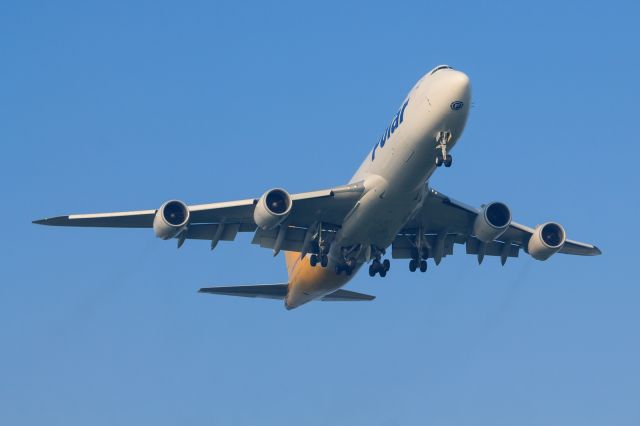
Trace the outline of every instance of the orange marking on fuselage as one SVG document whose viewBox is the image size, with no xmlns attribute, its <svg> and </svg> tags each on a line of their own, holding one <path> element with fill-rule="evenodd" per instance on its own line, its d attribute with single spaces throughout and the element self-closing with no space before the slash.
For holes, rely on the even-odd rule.
<svg viewBox="0 0 640 426">
<path fill-rule="evenodd" d="M 309 256 L 300 259 L 300 253 L 296 252 L 285 252 L 285 257 L 289 279 L 289 290 L 288 303 L 294 307 L 330 293 L 338 289 L 348 282 L 353 275 L 349 276 L 344 273 L 339 275 L 330 267 L 324 268 L 319 265 L 314 267 L 310 265 Z"/>
</svg>

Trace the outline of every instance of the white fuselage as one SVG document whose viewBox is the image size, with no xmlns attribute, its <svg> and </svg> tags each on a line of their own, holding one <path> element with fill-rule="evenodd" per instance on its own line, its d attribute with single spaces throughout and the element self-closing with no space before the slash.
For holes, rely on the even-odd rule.
<svg viewBox="0 0 640 426">
<path fill-rule="evenodd" d="M 438 135 L 442 132 L 450 133 L 451 137 L 447 144 L 447 150 L 451 149 L 462 133 L 467 119 L 471 101 L 470 79 L 463 73 L 447 67 L 437 67 L 419 80 L 406 97 L 381 138 L 364 160 L 350 182 L 364 182 L 365 190 L 363 196 L 346 218 L 331 245 L 329 271 L 333 271 L 333 265 L 344 261 L 345 251 L 352 250 L 350 254 L 360 266 L 371 258 L 371 248 L 386 249 L 411 217 L 422 205 L 427 189 L 426 183 L 435 170 L 438 140 Z M 332 292 L 346 283 L 348 279 L 328 279 L 324 278 L 311 286 L 307 285 L 305 291 L 298 290 L 292 281 L 286 302 L 288 307 L 294 307 Z"/>
</svg>

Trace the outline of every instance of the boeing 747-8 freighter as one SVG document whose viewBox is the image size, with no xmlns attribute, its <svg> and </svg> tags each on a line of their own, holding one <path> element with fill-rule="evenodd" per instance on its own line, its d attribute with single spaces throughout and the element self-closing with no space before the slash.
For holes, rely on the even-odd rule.
<svg viewBox="0 0 640 426">
<path fill-rule="evenodd" d="M 431 70 L 414 85 L 348 184 L 324 190 L 292 194 L 281 188 L 271 189 L 258 198 L 190 206 L 179 200 L 169 200 L 156 209 L 114 213 L 78 214 L 42 219 L 34 223 L 58 226 L 153 228 L 156 236 L 164 240 L 176 238 L 179 247 L 188 239 L 208 240 L 214 249 L 220 241 L 233 241 L 238 232 L 253 232 L 253 243 L 272 250 L 274 255 L 284 250 L 288 274 L 288 283 L 269 285 L 201 288 L 202 293 L 281 299 L 289 310 L 314 300 L 340 301 L 373 300 L 372 296 L 341 289 L 364 264 L 368 264 L 368 275 L 385 277 L 390 269 L 390 259 L 407 259 L 409 270 L 425 272 L 429 258 L 437 265 L 444 257 L 453 253 L 454 244 L 464 244 L 467 253 L 476 256 L 480 264 L 486 256 L 498 256 L 504 264 L 508 258 L 518 256 L 521 249 L 537 260 L 546 260 L 556 253 L 591 256 L 601 254 L 594 245 L 568 240 L 563 226 L 554 222 L 543 223 L 533 228 L 513 222 L 511 210 L 503 202 L 489 202 L 477 209 L 455 200 L 428 186 L 429 179 L 438 168 L 452 166 L 451 151 L 459 140 L 466 123 L 471 103 L 471 87 L 468 75 L 443 64 Z"/>
</svg>

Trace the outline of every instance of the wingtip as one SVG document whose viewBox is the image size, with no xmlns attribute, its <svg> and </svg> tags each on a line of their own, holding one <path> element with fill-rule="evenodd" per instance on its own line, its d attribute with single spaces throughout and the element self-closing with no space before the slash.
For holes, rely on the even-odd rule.
<svg viewBox="0 0 640 426">
<path fill-rule="evenodd" d="M 602 253 L 602 252 L 599 247 L 598 247 L 594 245 L 594 255 L 601 255 Z"/>
<path fill-rule="evenodd" d="M 51 217 L 34 220 L 31 222 L 34 224 L 54 226 L 61 226 L 68 225 L 69 217 L 70 216 L 58 216 L 54 217 Z"/>
</svg>

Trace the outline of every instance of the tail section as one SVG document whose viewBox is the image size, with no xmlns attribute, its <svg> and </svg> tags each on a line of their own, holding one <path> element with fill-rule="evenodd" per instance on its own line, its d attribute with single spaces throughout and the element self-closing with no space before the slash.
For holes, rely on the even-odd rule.
<svg viewBox="0 0 640 426">
<path fill-rule="evenodd" d="M 292 309 L 313 300 L 328 301 L 369 301 L 375 299 L 375 296 L 339 289 L 343 285 L 348 281 L 349 277 L 345 275 L 340 276 L 326 268 L 312 267 L 307 259 L 301 258 L 299 252 L 285 251 L 285 259 L 288 276 L 288 283 L 268 285 L 254 285 L 201 288 L 198 292 L 213 294 L 245 297 L 274 299 L 285 300 L 286 309 Z"/>
</svg>

